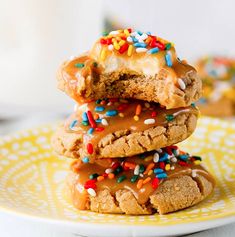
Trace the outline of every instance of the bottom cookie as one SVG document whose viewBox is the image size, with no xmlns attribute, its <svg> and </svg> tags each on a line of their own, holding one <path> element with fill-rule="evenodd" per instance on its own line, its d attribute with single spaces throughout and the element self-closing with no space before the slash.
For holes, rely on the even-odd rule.
<svg viewBox="0 0 235 237">
<path fill-rule="evenodd" d="M 183 209 L 194 205 L 202 201 L 211 194 L 214 188 L 215 182 L 212 176 L 200 164 L 201 158 L 196 156 L 191 156 L 187 153 L 181 151 L 175 146 L 171 146 L 152 152 L 129 158 L 115 160 L 109 159 L 105 159 L 93 164 L 85 164 L 80 161 L 74 161 L 71 165 L 71 171 L 67 180 L 68 185 L 74 206 L 81 210 L 89 210 L 101 213 L 115 213 L 135 215 L 139 215 L 152 214 L 156 212 L 163 214 Z"/>
</svg>

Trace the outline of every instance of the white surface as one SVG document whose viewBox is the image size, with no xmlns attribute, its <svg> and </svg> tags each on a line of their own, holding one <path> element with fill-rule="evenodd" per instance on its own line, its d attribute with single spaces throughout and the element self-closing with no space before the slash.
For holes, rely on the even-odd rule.
<svg viewBox="0 0 235 237">
<path fill-rule="evenodd" d="M 18 105 L 33 105 L 37 106 L 46 105 L 58 105 L 62 104 L 66 106 L 71 100 L 66 97 L 56 89 L 56 72 L 59 66 L 72 55 L 77 55 L 89 49 L 94 41 L 101 34 L 102 20 L 102 16 L 101 5 L 99 1 L 91 0 L 39 0 L 23 0 L 19 1 L 15 0 L 0 0 L 0 85 L 0 103 L 10 103 Z"/>
<path fill-rule="evenodd" d="M 28 237 L 28 236 L 33 237 L 43 236 L 44 237 L 68 237 L 77 236 L 86 237 L 90 236 L 95 237 L 97 236 L 102 237 L 120 236 L 121 237 L 129 237 L 164 236 L 167 232 L 171 236 L 181 236 L 177 233 L 185 233 L 189 231 L 189 230 L 193 232 L 197 230 L 199 226 L 205 229 L 210 225 L 219 226 L 229 221 L 227 220 L 220 220 L 210 221 L 206 223 L 198 224 L 194 224 L 190 227 L 189 225 L 174 227 L 163 227 L 163 229 L 159 229 L 157 230 L 153 227 L 142 227 L 136 228 L 135 226 L 132 230 L 129 227 L 125 228 L 120 228 L 112 226 L 107 226 L 101 227 L 99 224 L 97 227 L 94 225 L 85 225 L 75 224 L 67 222 L 67 224 L 45 221 L 40 222 L 40 220 L 36 218 L 34 219 L 27 219 L 27 217 L 22 219 L 17 216 L 0 213 L 0 236 L 9 237 L 17 237 L 21 236 Z M 222 227 L 195 233 L 188 235 L 184 235 L 182 236 L 195 237 L 229 237 L 234 236 L 233 234 L 235 230 L 235 224 L 230 224 Z M 81 235 L 75 234 L 77 231 L 85 233 Z M 12 227 L 14 222 L 14 229 Z M 113 233 L 112 235 L 109 233 Z"/>
<path fill-rule="evenodd" d="M 191 60 L 209 53 L 215 53 L 234 56 L 235 58 L 235 48 L 230 46 L 234 44 L 235 36 L 234 25 L 235 19 L 234 11 L 235 5 L 235 0 L 196 0 L 192 1 L 184 0 L 170 0 L 166 1 L 158 0 L 149 0 L 145 1 L 139 0 L 131 1 L 123 0 L 119 0 L 117 4 L 113 4 L 113 1 L 108 0 L 104 0 L 104 8 L 106 13 L 112 18 L 126 26 L 132 26 L 138 29 L 153 32 L 159 36 L 174 42 L 179 57 Z"/>
<path fill-rule="evenodd" d="M 175 43 L 178 54 L 180 58 L 192 59 L 207 53 L 214 53 L 235 55 L 234 43 L 235 39 L 234 27 L 235 17 L 234 11 L 235 5 L 235 0 L 223 0 L 218 1 L 210 0 L 197 0 L 193 1 L 183 0 L 170 0 L 166 1 L 158 0 L 136 1 L 119 0 L 116 4 L 109 0 L 23 0 L 19 1 L 13 0 L 0 0 L 0 85 L 0 103 L 9 103 L 21 105 L 67 105 L 71 100 L 55 89 L 56 83 L 55 76 L 58 66 L 71 55 L 76 55 L 89 49 L 100 34 L 102 27 L 102 22 L 105 12 L 122 25 L 135 27 L 144 30 L 149 30 Z"/>
</svg>

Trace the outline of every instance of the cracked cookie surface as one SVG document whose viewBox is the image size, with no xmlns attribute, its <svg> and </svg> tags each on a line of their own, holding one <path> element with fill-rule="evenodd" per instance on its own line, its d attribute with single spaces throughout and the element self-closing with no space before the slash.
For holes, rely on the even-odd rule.
<svg viewBox="0 0 235 237">
<path fill-rule="evenodd" d="M 138 100 L 126 100 L 114 98 L 115 99 L 104 99 L 81 104 L 77 106 L 75 111 L 57 131 L 52 138 L 52 145 L 55 151 L 61 155 L 76 158 L 86 158 L 93 159 L 110 157 L 110 158 L 131 156 L 156 149 L 174 144 L 182 141 L 192 134 L 196 126 L 198 112 L 197 108 L 193 105 L 176 109 L 167 109 L 156 103 L 148 103 Z"/>
<path fill-rule="evenodd" d="M 128 130 L 120 130 L 110 134 L 108 134 L 99 141 L 95 149 L 94 153 L 95 158 L 111 158 L 131 156 L 163 147 L 178 143 L 184 140 L 191 135 L 196 127 L 197 119 L 197 115 L 188 113 L 190 114 L 183 114 L 179 115 L 172 121 L 164 125 L 160 126 L 152 127 L 140 132 L 136 132 Z M 55 151 L 60 155 L 71 158 L 81 158 L 87 155 L 86 151 L 83 147 L 83 135 L 74 133 L 67 132 L 63 126 L 61 126 L 52 137 L 52 145 Z"/>
<path fill-rule="evenodd" d="M 88 195 L 86 198 L 86 210 L 102 213 L 124 214 L 135 215 L 146 215 L 155 213 L 164 214 L 177 211 L 194 205 L 200 202 L 209 196 L 213 190 L 213 182 L 202 175 L 198 174 L 196 178 L 194 178 L 189 175 L 181 175 L 178 177 L 172 178 L 163 182 L 154 193 L 150 195 L 147 202 L 143 204 L 139 204 L 134 194 L 129 190 L 125 189 L 121 189 L 113 193 L 105 187 L 97 192 L 95 197 Z M 77 198 L 76 189 L 77 187 L 76 174 L 71 172 L 68 178 L 68 185 L 73 202 L 75 206 L 80 209 L 81 204 Z"/>
</svg>

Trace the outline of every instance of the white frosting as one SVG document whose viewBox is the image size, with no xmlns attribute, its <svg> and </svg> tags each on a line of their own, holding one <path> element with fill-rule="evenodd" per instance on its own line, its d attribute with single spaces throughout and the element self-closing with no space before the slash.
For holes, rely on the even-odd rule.
<svg viewBox="0 0 235 237">
<path fill-rule="evenodd" d="M 160 68 L 158 60 L 152 60 L 152 58 L 148 57 L 141 58 L 133 60 L 129 60 L 129 59 L 123 57 L 119 57 L 113 54 L 111 56 L 107 57 L 108 58 L 104 61 L 102 66 L 105 68 L 105 73 L 110 73 L 114 71 L 126 69 L 127 68 L 134 71 L 148 75 L 154 75 L 159 72 L 159 68 Z"/>
<path fill-rule="evenodd" d="M 118 52 L 107 50 L 107 54 L 106 58 L 102 61 L 101 59 L 100 61 L 100 55 L 102 48 L 102 46 L 98 43 L 96 43 L 90 53 L 90 56 L 96 60 L 102 65 L 104 69 L 104 73 L 110 73 L 115 71 L 128 69 L 136 72 L 151 76 L 153 76 L 158 73 L 160 69 L 166 65 L 165 59 L 164 57 L 166 53 L 166 51 L 162 51 L 155 54 L 149 54 L 145 52 L 136 54 L 136 53 L 129 57 L 128 56 L 119 54 Z M 174 47 L 167 51 L 171 56 L 173 63 L 176 59 L 176 57 Z"/>
</svg>

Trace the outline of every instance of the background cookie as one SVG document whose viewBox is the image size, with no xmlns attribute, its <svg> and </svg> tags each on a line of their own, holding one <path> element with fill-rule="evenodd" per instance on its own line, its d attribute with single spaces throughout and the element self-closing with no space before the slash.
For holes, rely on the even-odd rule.
<svg viewBox="0 0 235 237">
<path fill-rule="evenodd" d="M 203 84 L 203 97 L 199 100 L 198 104 L 202 113 L 206 115 L 222 117 L 229 116 L 233 116 L 235 113 L 235 60 L 231 58 L 211 56 L 207 56 L 198 60 L 196 68 L 197 66 L 198 73 L 202 80 Z"/>
</svg>

